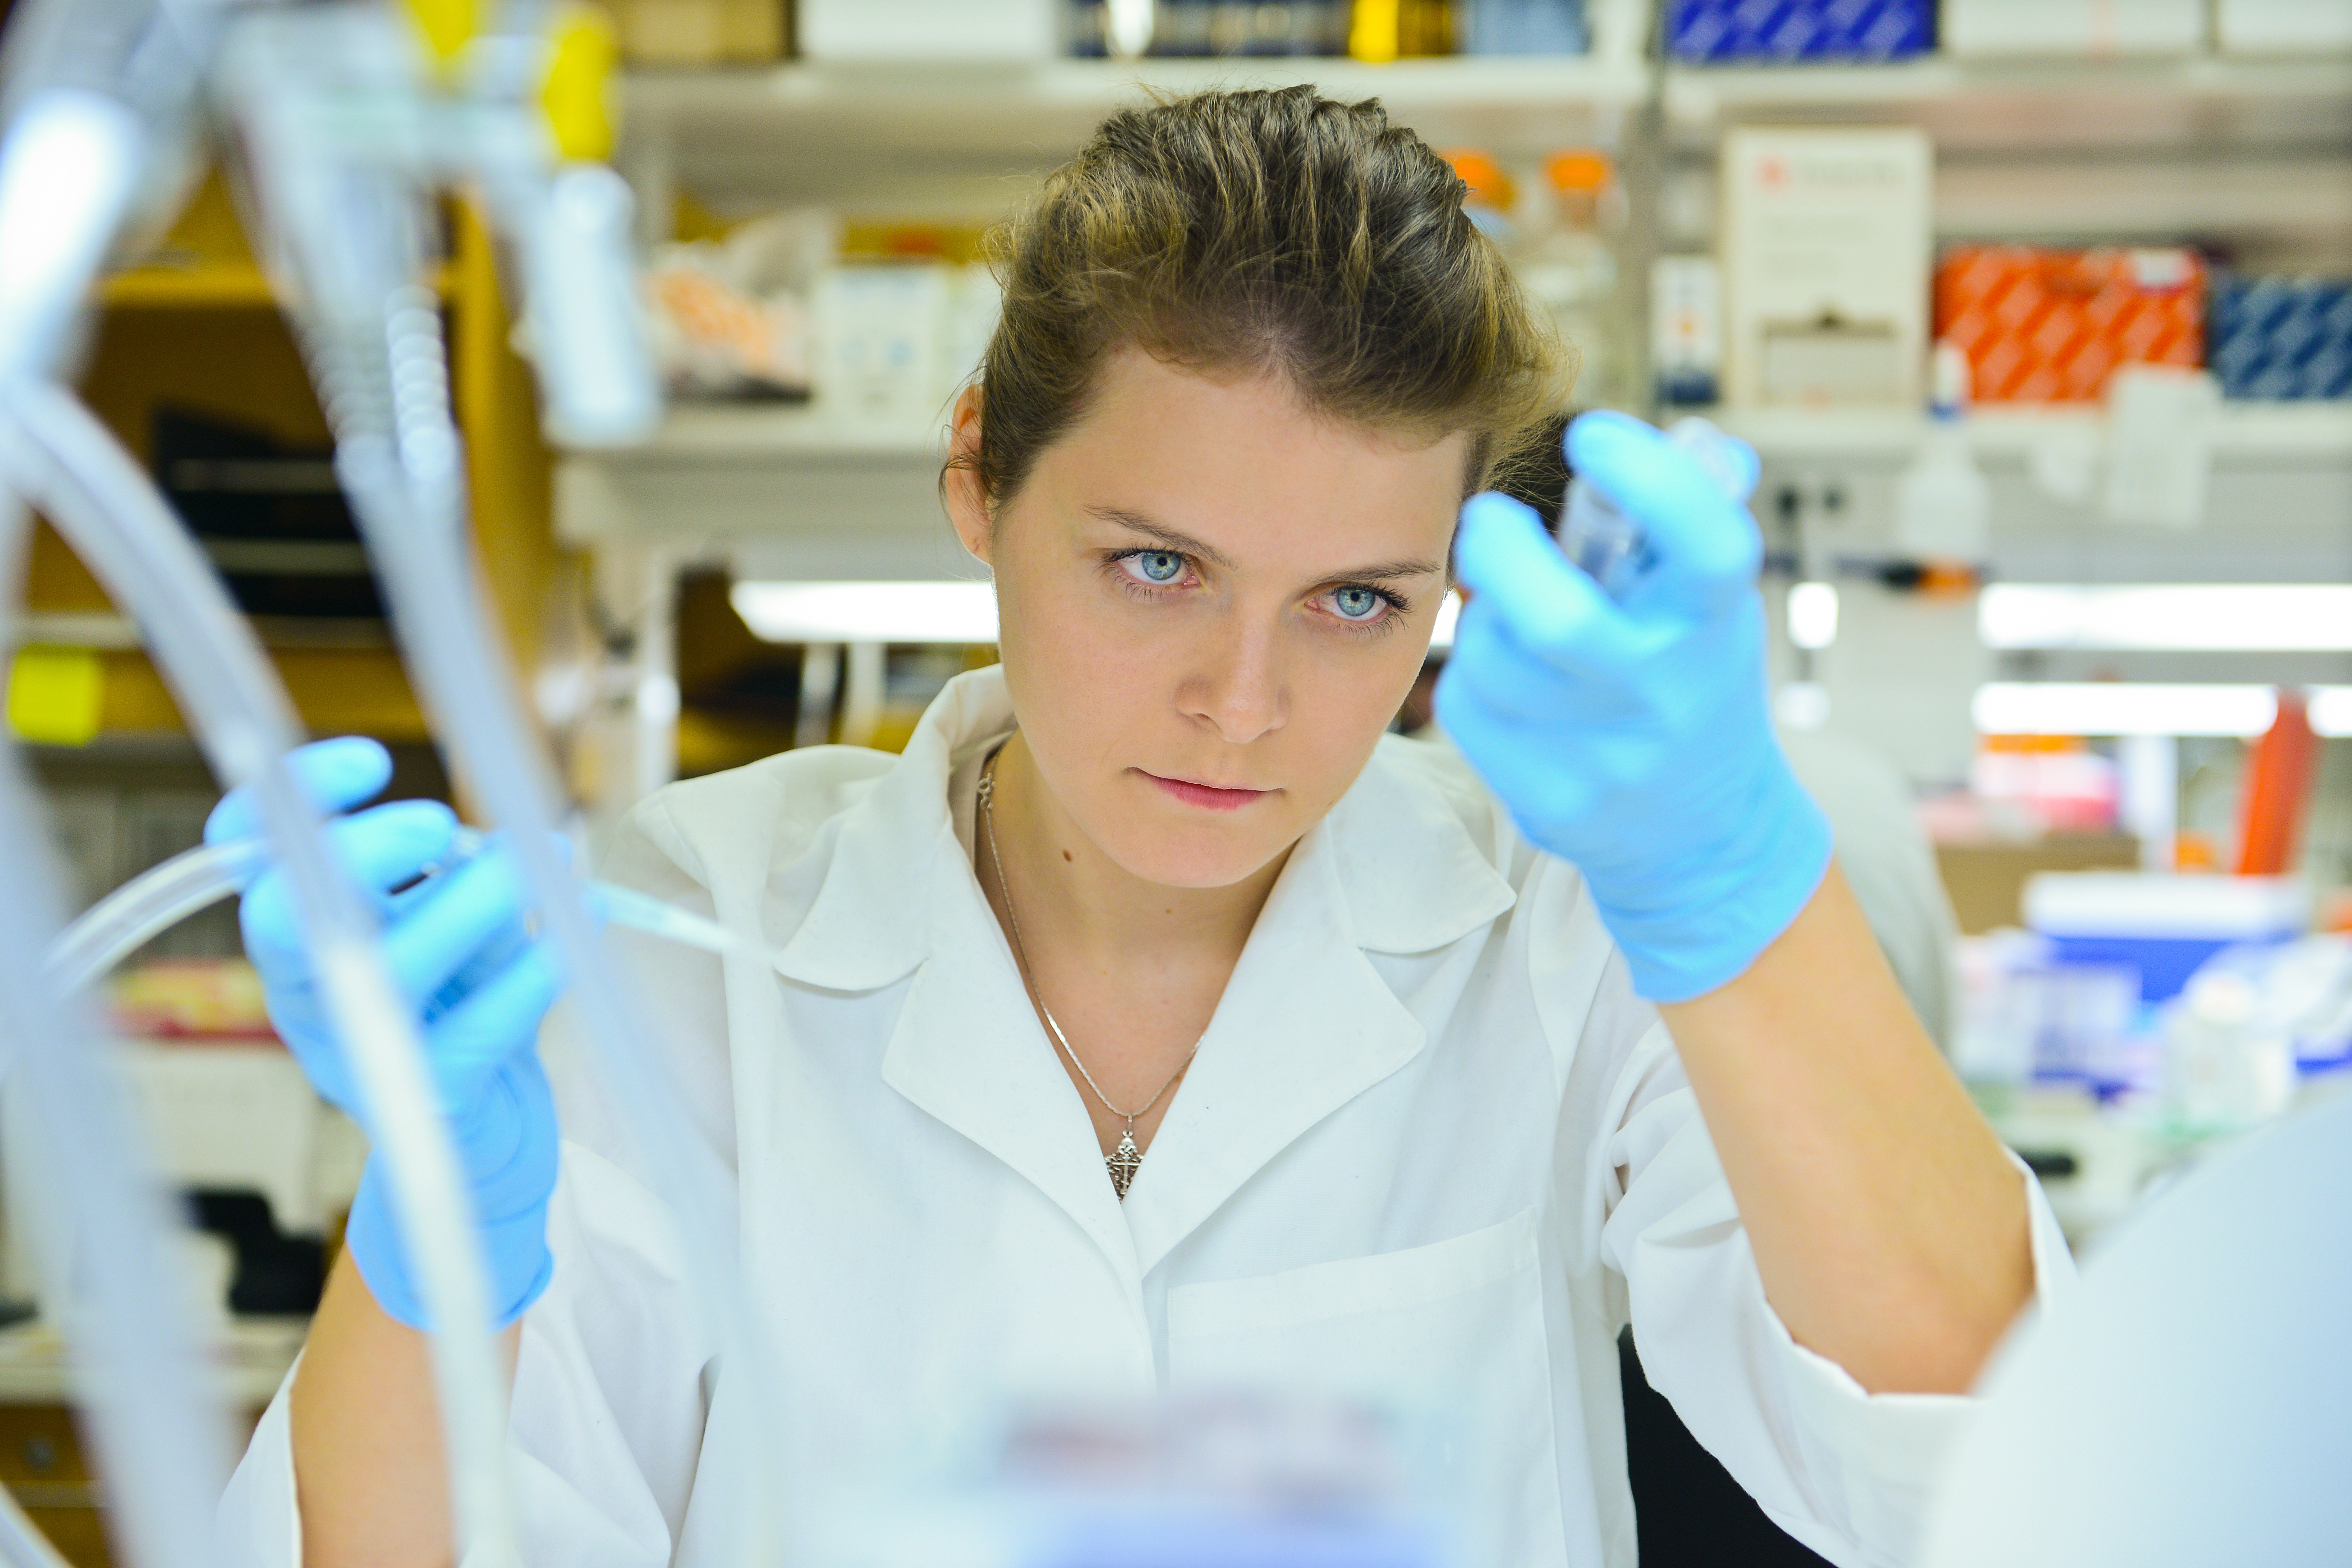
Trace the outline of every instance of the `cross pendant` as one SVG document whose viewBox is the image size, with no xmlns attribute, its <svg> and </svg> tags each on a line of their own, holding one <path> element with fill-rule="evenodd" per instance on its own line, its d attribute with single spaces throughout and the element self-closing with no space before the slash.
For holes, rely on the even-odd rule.
<svg viewBox="0 0 2352 1568">
<path fill-rule="evenodd" d="M 1119 1200 L 1123 1201 L 1140 1164 L 1140 1154 L 1133 1137 L 1131 1125 L 1122 1132 L 1119 1142 L 1112 1153 L 1106 1157 L 1106 1163 L 1116 1195 Z"/>
</svg>

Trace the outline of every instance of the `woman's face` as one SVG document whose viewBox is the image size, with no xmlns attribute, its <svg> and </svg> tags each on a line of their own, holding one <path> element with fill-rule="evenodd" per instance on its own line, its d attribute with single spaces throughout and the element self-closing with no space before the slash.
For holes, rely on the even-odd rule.
<svg viewBox="0 0 2352 1568">
<path fill-rule="evenodd" d="M 1107 362 L 1087 416 L 1040 455 L 1024 488 L 991 519 L 970 473 L 950 473 L 949 507 L 965 546 L 992 567 L 1000 603 L 1004 674 L 1031 756 L 1059 807 L 1112 860 L 1133 875 L 1167 886 L 1223 888 L 1261 870 L 1318 821 L 1351 784 L 1421 669 L 1444 589 L 1448 549 L 1464 488 L 1466 437 L 1421 443 L 1333 420 L 1305 408 L 1280 378 L 1223 380 L 1181 371 L 1130 349 Z M 959 449 L 977 442 L 978 401 L 971 393 L 956 410 Z"/>
</svg>

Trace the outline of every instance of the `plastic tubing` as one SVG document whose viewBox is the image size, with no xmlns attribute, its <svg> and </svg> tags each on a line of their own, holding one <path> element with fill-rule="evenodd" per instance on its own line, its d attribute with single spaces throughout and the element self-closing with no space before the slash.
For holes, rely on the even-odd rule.
<svg viewBox="0 0 2352 1568">
<path fill-rule="evenodd" d="M 434 1315 L 433 1360 L 446 1431 L 453 1503 L 467 1563 L 519 1568 L 520 1557 L 506 1476 L 504 1381 L 488 1329 L 490 1309 L 469 1203 L 436 1100 L 410 1007 L 382 966 L 373 914 L 328 855 L 320 819 L 284 762 L 299 731 L 268 663 L 206 562 L 134 461 L 67 391 L 49 383 L 22 382 L 0 387 L 0 462 L 14 473 L 15 489 L 60 527 L 112 595 L 142 626 L 215 770 L 228 786 L 252 785 L 272 852 L 287 871 L 323 994 L 356 1070 L 424 1296 Z M 121 1492 L 142 1563 L 197 1563 L 214 1533 L 170 1514 L 184 1539 L 149 1539 L 168 1517 L 128 1484 L 131 1477 L 169 1476 L 183 1489 L 212 1476 L 200 1447 L 175 1433 L 123 1468 Z M 114 1401 L 133 1416 L 161 1405 L 173 1381 L 143 1386 L 134 1375 L 163 1378 L 157 1353 L 131 1342 L 93 1340 L 92 1373 L 138 1396 Z M 144 1329 L 145 1304 L 174 1299 L 171 1284 L 119 1280 L 94 1293 L 100 1303 Z M 162 1252 L 116 1225 L 81 1230 L 92 1255 L 160 1260 Z M 44 931 L 0 945 L 28 955 L 42 952 Z M 83 1137 L 78 1107 L 56 1122 Z"/>
<path fill-rule="evenodd" d="M 0 1559 L 15 1568 L 68 1568 L 68 1564 L 26 1515 L 7 1489 L 0 1487 Z"/>
<path fill-rule="evenodd" d="M 191 848 L 163 862 L 116 889 L 74 920 L 48 948 L 44 961 L 52 983 L 60 994 L 79 993 L 147 942 L 210 905 L 243 891 L 268 862 L 268 844 L 260 838 L 242 838 Z M 613 921 L 655 936 L 716 953 L 733 953 L 772 965 L 777 956 L 773 949 L 750 940 L 712 921 L 630 889 L 597 880 L 588 885 L 593 901 Z M 458 858 L 469 858 L 483 847 L 482 836 L 461 827 L 454 844 Z"/>
<path fill-rule="evenodd" d="M 198 1340 L 166 1248 L 169 1225 L 158 1184 L 143 1165 L 128 1107 L 93 1044 L 94 1031 L 60 1003 L 35 957 L 56 923 L 55 879 L 37 808 L 12 747 L 0 746 L 0 1031 L 12 1089 L 27 1095 L 37 1113 L 26 1119 L 41 1159 L 59 1174 L 39 1184 L 44 1272 L 52 1285 L 74 1288 L 65 1323 L 75 1352 L 78 1392 L 110 1477 L 119 1538 L 140 1568 L 217 1568 L 212 1517 L 226 1468 L 228 1435 L 220 1409 L 202 1378 Z M 0 1532 L 12 1561 L 26 1564 L 45 1562 L 17 1515 Z"/>
<path fill-rule="evenodd" d="M 552 937 L 576 1009 L 660 1196 L 677 1221 L 683 1260 L 735 1387 L 725 1420 L 741 1423 L 734 1434 L 760 1474 L 782 1462 L 772 1424 L 776 1383 L 765 1342 L 754 1330 L 740 1279 L 731 1226 L 736 1194 L 715 1157 L 695 1140 L 674 1086 L 645 1043 L 652 1037 L 614 966 L 605 960 L 583 886 L 555 847 L 552 779 L 529 737 L 532 732 L 468 565 L 460 442 L 451 417 L 437 300 L 411 285 L 393 290 L 368 332 L 308 322 L 314 380 L 334 390 L 338 471 L 388 595 L 406 666 L 487 815 L 509 832 L 543 927 Z M 769 1486 L 743 1486 L 736 1552 L 746 1563 L 771 1563 L 777 1553 L 777 1527 Z"/>
</svg>

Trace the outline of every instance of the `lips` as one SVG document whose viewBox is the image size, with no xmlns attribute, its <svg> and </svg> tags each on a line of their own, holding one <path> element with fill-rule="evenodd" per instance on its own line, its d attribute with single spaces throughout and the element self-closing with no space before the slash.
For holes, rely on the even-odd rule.
<svg viewBox="0 0 2352 1568">
<path fill-rule="evenodd" d="M 1275 792 L 1267 790 L 1221 787 L 1182 779 L 1161 776 L 1139 768 L 1138 772 L 1169 795 L 1184 804 L 1213 811 L 1238 810 Z"/>
</svg>

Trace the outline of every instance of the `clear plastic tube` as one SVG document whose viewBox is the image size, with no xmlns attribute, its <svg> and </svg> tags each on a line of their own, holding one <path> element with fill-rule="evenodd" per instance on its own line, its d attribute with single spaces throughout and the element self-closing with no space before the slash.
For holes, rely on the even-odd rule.
<svg viewBox="0 0 2352 1568">
<path fill-rule="evenodd" d="M 511 834 L 523 879 L 567 978 L 569 1000 L 646 1165 L 647 1184 L 676 1221 L 682 1260 L 732 1393 L 714 1402 L 713 1432 L 760 1473 L 775 1473 L 783 1462 L 772 1423 L 777 1383 L 739 1279 L 730 1173 L 697 1135 L 619 970 L 604 955 L 583 887 L 553 846 L 554 782 L 471 573 L 460 442 L 452 416 L 438 300 L 415 282 L 425 271 L 418 196 L 428 183 L 455 177 L 475 185 L 526 257 L 545 257 L 550 237 L 571 243 L 620 242 L 611 183 L 592 193 L 604 206 L 549 228 L 546 204 L 554 174 L 543 123 L 530 100 L 473 102 L 462 139 L 425 132 L 397 145 L 358 144 L 352 95 L 408 90 L 389 77 L 400 52 L 364 47 L 365 15 L 324 7 L 283 8 L 244 26 L 224 72 L 273 264 L 289 277 L 293 317 L 335 437 L 338 472 L 384 587 L 410 677 L 483 815 Z M 743 1562 L 766 1564 L 777 1555 L 772 1488 L 746 1485 L 730 1546 Z M 350 72 L 324 110 L 274 89 L 331 52 Z M 608 435 L 629 396 L 571 397 L 558 390 L 551 398 Z M 600 374 L 652 374 L 616 342 L 592 357 Z M 540 314 L 540 333 L 566 333 L 576 324 Z M 557 291 L 586 300 L 597 288 Z"/>
<path fill-rule="evenodd" d="M 142 626 L 217 773 L 228 786 L 252 785 L 273 853 L 286 868 L 322 990 L 361 1082 L 423 1291 L 438 1326 L 431 1340 L 447 1440 L 453 1501 L 468 1563 L 509 1568 L 520 1561 L 506 1477 L 504 1379 L 488 1333 L 489 1304 L 470 1211 L 414 1025 L 374 949 L 374 920 L 325 851 L 322 823 L 284 762 L 299 731 L 266 658 L 206 562 L 133 460 L 67 391 L 48 384 L 23 383 L 0 388 L 0 458 L 19 492 L 60 528 L 112 595 Z M 117 1368 L 152 1370 L 152 1352 L 110 1342 L 89 1360 L 91 1373 L 113 1379 Z M 184 1563 L 212 1539 L 207 1527 L 188 1541 L 150 1541 L 140 1563 Z M 161 1444 L 142 1462 L 175 1478 L 209 1468 L 200 1444 L 177 1459 Z M 150 1470 L 126 1466 L 119 1493 L 135 1517 L 144 1505 L 129 1482 Z M 174 1298 L 169 1289 L 152 1290 L 130 1310 L 142 1314 Z M 143 1412 L 163 1391 L 142 1387 L 130 1409 Z M 121 1286 L 95 1294 L 111 1303 Z M 134 1246 L 104 1249 L 148 1256 Z"/>
<path fill-rule="evenodd" d="M 66 1560 L 39 1531 L 6 1488 L 0 1488 L 0 1560 L 14 1568 L 70 1568 Z"/>
<path fill-rule="evenodd" d="M 671 1081 L 646 1044 L 652 1037 L 614 965 L 604 958 L 583 887 L 554 847 L 551 774 L 528 737 L 533 734 L 469 567 L 456 434 L 449 425 L 437 308 L 420 289 L 389 300 L 381 332 L 361 342 L 310 340 L 313 353 L 333 361 L 320 380 L 350 390 L 369 381 L 394 394 L 373 405 L 398 407 L 395 431 L 347 423 L 337 429 L 337 467 L 388 595 L 407 668 L 487 816 L 509 831 L 543 929 L 551 935 L 587 1038 L 626 1114 L 656 1192 L 678 1225 L 681 1252 L 740 1396 L 719 1404 L 713 1423 L 741 1423 L 730 1438 L 769 1474 L 782 1455 L 770 1423 L 776 1384 L 769 1352 L 748 1311 L 734 1252 L 732 1187 L 716 1159 L 694 1136 Z M 748 1564 L 773 1562 L 780 1532 L 770 1487 L 742 1487 L 734 1554 Z M 368 407 L 373 400 L 352 395 L 338 402 L 346 412 Z"/>
<path fill-rule="evenodd" d="M 54 1290 L 70 1279 L 75 1307 L 64 1322 L 75 1352 L 78 1394 L 109 1474 L 116 1479 L 113 1525 L 130 1560 L 142 1568 L 217 1568 L 210 1518 L 226 1470 L 228 1435 L 221 1409 L 202 1381 L 197 1337 L 166 1249 L 169 1223 L 158 1184 L 144 1166 L 128 1106 L 93 1045 L 95 1032 L 61 1002 L 42 976 L 36 956 L 55 927 L 54 871 L 31 791 L 20 775 L 13 748 L 0 747 L 0 1042 L 12 1090 L 27 1096 L 35 1113 L 26 1119 L 41 1163 L 61 1177 L 39 1184 L 44 1271 Z"/>
<path fill-rule="evenodd" d="M 1626 515 L 1601 488 L 1579 476 L 1570 479 L 1558 536 L 1559 548 L 1613 599 L 1622 602 L 1655 563 L 1645 531 Z M 1695 416 L 1678 420 L 1666 433 L 1675 444 L 1693 455 L 1727 496 L 1744 502 L 1759 478 L 1753 451 L 1706 419 Z"/>
<path fill-rule="evenodd" d="M 194 847 L 163 862 L 121 885 L 76 918 L 48 948 L 44 964 L 60 994 L 81 991 L 146 942 L 207 907 L 243 891 L 268 860 L 266 839 L 244 838 Z M 776 951 L 691 911 L 618 885 L 595 880 L 588 885 L 593 903 L 612 921 L 659 938 L 715 953 L 739 955 L 770 965 L 778 960 Z M 461 828 L 455 842 L 457 857 L 469 858 L 483 847 L 481 835 Z"/>
</svg>

